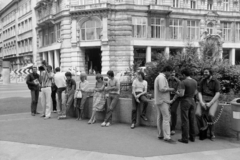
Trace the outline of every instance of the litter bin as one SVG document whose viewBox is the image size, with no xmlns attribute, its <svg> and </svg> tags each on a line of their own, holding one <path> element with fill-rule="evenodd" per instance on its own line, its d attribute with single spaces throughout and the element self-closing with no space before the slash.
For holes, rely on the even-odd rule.
<svg viewBox="0 0 240 160">
<path fill-rule="evenodd" d="M 237 138 L 239 141 L 240 126 L 240 98 L 235 98 L 235 99 L 231 101 L 232 111 L 232 130 L 236 131 L 237 133 Z"/>
</svg>

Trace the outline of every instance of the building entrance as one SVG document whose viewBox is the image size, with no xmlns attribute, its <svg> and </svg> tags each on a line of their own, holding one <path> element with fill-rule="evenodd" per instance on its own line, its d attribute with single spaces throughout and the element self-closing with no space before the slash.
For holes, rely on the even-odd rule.
<svg viewBox="0 0 240 160">
<path fill-rule="evenodd" d="M 102 58 L 101 53 L 101 49 L 99 48 L 95 48 L 93 49 L 85 49 L 85 65 L 86 73 L 89 74 L 96 74 L 100 73 L 101 75 L 102 68 L 102 64 L 101 66 L 102 61 L 101 60 Z"/>
</svg>

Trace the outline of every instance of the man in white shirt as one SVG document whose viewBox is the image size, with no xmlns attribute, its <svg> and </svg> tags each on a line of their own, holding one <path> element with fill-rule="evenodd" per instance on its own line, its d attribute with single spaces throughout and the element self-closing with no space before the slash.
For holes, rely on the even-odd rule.
<svg viewBox="0 0 240 160">
<path fill-rule="evenodd" d="M 164 73 L 160 73 L 156 78 L 154 84 L 154 92 L 155 104 L 157 111 L 157 120 L 158 138 L 160 139 L 164 139 L 165 142 L 172 143 L 170 144 L 176 143 L 175 141 L 171 139 L 170 134 L 170 125 L 171 115 L 169 110 L 170 106 L 170 92 L 173 92 L 174 90 L 173 88 L 169 88 L 169 85 L 167 79 L 170 75 L 173 70 L 170 66 L 165 66 L 162 71 Z"/>
<path fill-rule="evenodd" d="M 60 72 L 60 68 L 58 67 L 55 69 L 56 73 L 54 76 L 54 81 L 58 89 L 57 88 L 58 101 L 60 112 L 61 114 L 62 110 L 62 92 L 65 91 L 66 87 L 66 78 L 64 73 Z"/>
</svg>

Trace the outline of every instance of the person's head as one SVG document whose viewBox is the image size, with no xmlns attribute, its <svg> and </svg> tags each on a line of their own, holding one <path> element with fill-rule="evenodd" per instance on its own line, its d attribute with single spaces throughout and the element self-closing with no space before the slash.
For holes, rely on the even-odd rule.
<svg viewBox="0 0 240 160">
<path fill-rule="evenodd" d="M 141 71 L 140 70 L 137 74 L 137 77 L 139 81 L 141 81 L 145 79 L 145 76 L 143 72 Z"/>
<path fill-rule="evenodd" d="M 48 72 L 52 72 L 52 66 L 51 65 L 47 65 L 47 68 Z"/>
<path fill-rule="evenodd" d="M 206 79 L 207 77 L 207 79 L 211 77 L 213 74 L 213 72 L 211 68 L 204 68 L 202 72 L 204 78 Z"/>
<path fill-rule="evenodd" d="M 183 77 L 184 80 L 185 78 L 191 76 L 191 70 L 189 68 L 185 68 L 181 70 L 181 74 Z"/>
<path fill-rule="evenodd" d="M 169 77 L 170 76 L 172 71 L 173 71 L 173 68 L 170 66 L 165 66 L 162 71 L 166 76 L 167 77 Z"/>
<path fill-rule="evenodd" d="M 83 83 L 87 78 L 87 74 L 85 73 L 81 73 L 80 78 L 80 79 Z"/>
<path fill-rule="evenodd" d="M 110 69 L 107 73 L 108 78 L 110 78 L 110 79 L 114 78 L 114 72 L 111 70 Z"/>
<path fill-rule="evenodd" d="M 72 76 L 71 72 L 66 72 L 65 75 L 67 79 L 68 80 L 72 78 Z"/>
<path fill-rule="evenodd" d="M 47 66 L 47 62 L 48 61 L 44 60 L 42 61 L 42 65 Z"/>
<path fill-rule="evenodd" d="M 176 77 L 176 71 L 174 70 L 172 70 L 171 75 L 172 77 Z"/>
<path fill-rule="evenodd" d="M 103 76 L 101 74 L 97 74 L 96 77 L 97 82 L 102 82 L 103 80 Z"/>
<path fill-rule="evenodd" d="M 56 68 L 55 69 L 56 72 L 60 72 L 60 67 L 58 67 Z"/>
<path fill-rule="evenodd" d="M 37 66 L 33 65 L 35 66 L 32 66 L 32 73 L 36 74 L 37 72 Z"/>
</svg>

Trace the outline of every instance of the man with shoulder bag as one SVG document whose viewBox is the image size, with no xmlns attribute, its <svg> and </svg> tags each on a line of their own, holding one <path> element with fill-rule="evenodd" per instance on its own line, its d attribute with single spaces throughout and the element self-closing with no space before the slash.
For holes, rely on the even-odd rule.
<svg viewBox="0 0 240 160">
<path fill-rule="evenodd" d="M 26 83 L 31 92 L 31 115 L 34 116 L 36 115 L 34 114 L 38 114 L 37 111 L 37 107 L 39 95 L 40 86 L 39 79 L 39 74 L 37 72 L 37 66 L 33 66 L 32 69 L 32 73 L 28 74 L 27 78 L 26 79 Z"/>
</svg>

